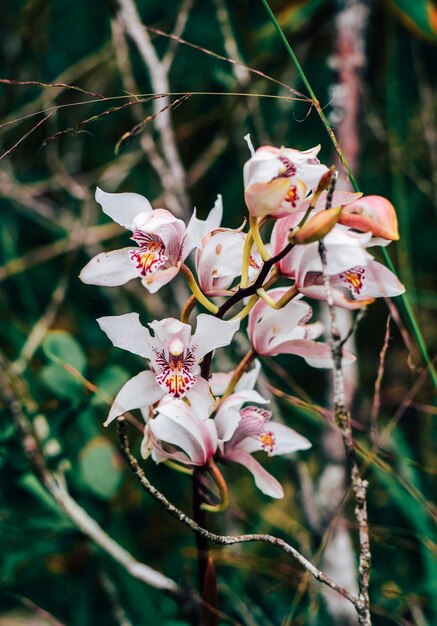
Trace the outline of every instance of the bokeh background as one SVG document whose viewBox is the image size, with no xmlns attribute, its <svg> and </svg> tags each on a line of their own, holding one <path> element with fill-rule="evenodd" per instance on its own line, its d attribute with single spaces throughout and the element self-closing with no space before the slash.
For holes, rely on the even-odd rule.
<svg viewBox="0 0 437 626">
<path fill-rule="evenodd" d="M 136 281 L 115 289 L 86 286 L 77 279 L 80 269 L 96 252 L 127 246 L 127 234 L 103 215 L 93 198 L 97 184 L 107 191 L 135 191 L 187 218 L 195 205 L 203 217 L 222 193 L 227 227 L 239 227 L 245 216 L 241 169 L 249 154 L 243 136 L 250 131 L 255 146 L 267 143 L 305 149 L 320 143 L 322 162 L 335 164 L 337 155 L 315 110 L 280 84 L 182 43 L 148 31 L 150 48 L 145 60 L 118 0 L 16 0 L 1 5 L 0 74 L 10 83 L 0 85 L 0 198 L 0 338 L 2 359 L 25 416 L 32 422 L 50 471 L 62 475 L 71 495 L 113 538 L 139 559 L 188 587 L 197 585 L 194 538 L 141 490 L 119 456 L 114 429 L 101 427 L 111 398 L 128 378 L 141 370 L 141 359 L 112 348 L 94 318 L 138 310 L 144 321 L 178 314 L 188 294 L 181 278 L 151 297 Z M 397 207 L 402 238 L 389 251 L 409 296 L 432 357 L 437 349 L 435 284 L 437 185 L 436 75 L 437 7 L 432 1 L 272 0 L 272 6 L 338 136 L 363 191 L 387 196 Z M 380 301 L 369 308 L 354 337 L 359 366 L 347 378 L 360 459 L 369 482 L 369 513 L 373 558 L 371 594 L 374 625 L 432 625 L 437 616 L 433 443 L 435 413 L 431 388 L 402 307 Z M 83 534 L 59 508 L 32 470 L 9 411 L 4 409 L 0 426 L 0 624 L 136 625 L 186 625 L 188 617 L 173 600 L 134 579 Z M 329 375 L 288 356 L 263 362 L 262 390 L 271 396 L 275 415 L 312 440 L 312 450 L 294 458 L 269 459 L 265 465 L 284 485 L 286 497 L 277 503 L 257 492 L 249 475 L 239 468 L 225 468 L 231 491 L 231 510 L 210 520 L 211 528 L 221 532 L 268 532 L 284 537 L 343 584 L 355 587 L 357 535 L 345 480 L 344 455 L 330 416 Z M 221 606 L 231 623 L 265 626 L 353 624 L 357 621 L 349 607 L 308 578 L 295 562 L 272 547 L 253 544 L 232 548 L 215 548 Z M 308 95 L 261 3 L 245 0 L 174 1 L 135 0 L 142 22 L 254 69 Z M 146 474 L 177 506 L 191 510 L 190 478 L 145 461 Z M 244 334 L 219 364 L 228 370 L 245 352 Z M 188 92 L 199 92 L 153 119 L 144 120 Z M 380 393 L 374 394 L 384 340 L 387 344 Z M 15 83 L 11 81 L 70 84 L 83 90 Z M 171 91 L 170 101 L 132 96 Z M 129 431 L 138 453 L 141 432 Z M 348 184 L 340 170 L 340 185 Z"/>
</svg>

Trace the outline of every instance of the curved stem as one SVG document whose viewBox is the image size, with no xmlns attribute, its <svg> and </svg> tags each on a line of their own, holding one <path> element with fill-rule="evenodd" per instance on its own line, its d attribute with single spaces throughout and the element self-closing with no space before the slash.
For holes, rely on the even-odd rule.
<svg viewBox="0 0 437 626">
<path fill-rule="evenodd" d="M 218 505 L 211 505 L 207 503 L 203 503 L 200 505 L 203 510 L 211 512 L 219 512 L 223 511 L 227 509 L 229 504 L 229 495 L 228 491 L 227 484 L 222 474 L 213 459 L 210 459 L 207 466 L 207 470 L 214 480 L 214 481 L 217 486 L 220 495 L 221 501 Z"/>
<path fill-rule="evenodd" d="M 147 492 L 158 502 L 174 517 L 197 535 L 213 543 L 225 545 L 258 541 L 264 542 L 281 548 L 299 562 L 303 568 L 318 580 L 340 594 L 356 607 L 360 605 L 360 600 L 352 593 L 339 585 L 316 567 L 294 547 L 281 538 L 266 534 L 228 535 L 220 535 L 209 531 L 187 515 L 173 504 L 157 489 L 149 481 L 134 455 L 132 454 L 126 432 L 125 419 L 118 419 L 118 432 L 122 454 L 143 488 Z"/>
<path fill-rule="evenodd" d="M 270 259 L 270 255 L 265 247 L 260 234 L 258 218 L 251 215 L 250 218 L 250 231 L 256 246 L 261 257 L 264 262 L 268 261 Z"/>
<path fill-rule="evenodd" d="M 244 243 L 243 254 L 242 269 L 240 287 L 245 289 L 248 285 L 249 281 L 249 268 L 251 252 L 253 244 L 253 237 L 252 232 L 253 231 L 249 230 Z"/>
<path fill-rule="evenodd" d="M 193 293 L 188 299 L 183 308 L 181 313 L 181 317 L 180 318 L 183 323 L 189 323 L 189 318 L 196 304 L 197 300 L 196 296 Z"/>
<path fill-rule="evenodd" d="M 187 467 L 181 465 L 168 459 L 164 461 L 164 464 L 174 470 L 184 474 L 192 476 L 193 474 L 193 470 Z"/>
<path fill-rule="evenodd" d="M 181 267 L 181 272 L 193 294 L 199 303 L 203 305 L 207 310 L 214 314 L 218 312 L 219 308 L 206 297 L 201 290 L 195 279 L 193 274 L 189 268 L 183 263 Z"/>
<path fill-rule="evenodd" d="M 276 301 L 267 294 L 264 288 L 257 289 L 257 295 L 267 303 L 272 309 L 278 310 L 284 307 L 289 302 L 299 293 L 297 288 L 294 284 L 280 299 Z"/>
</svg>

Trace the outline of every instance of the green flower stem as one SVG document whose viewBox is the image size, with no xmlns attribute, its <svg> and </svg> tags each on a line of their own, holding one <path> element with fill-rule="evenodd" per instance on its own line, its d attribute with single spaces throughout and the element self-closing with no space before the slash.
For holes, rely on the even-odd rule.
<svg viewBox="0 0 437 626">
<path fill-rule="evenodd" d="M 287 40 L 283 31 L 266 0 L 261 0 L 276 30 L 295 66 L 299 76 L 306 88 L 313 102 L 312 103 L 318 114 L 328 133 L 341 162 L 347 173 L 355 191 L 360 192 L 360 188 L 353 174 L 335 135 L 309 82 L 293 50 Z M 427 349 L 423 336 L 419 327 L 414 313 L 411 307 L 408 296 L 404 293 L 399 296 L 405 315 L 408 320 L 414 337 L 424 363 L 425 363 L 434 386 L 437 390 L 437 374 Z M 382 254 L 384 261 L 389 269 L 395 273 L 395 269 L 388 253 L 385 248 L 382 248 Z"/>
<path fill-rule="evenodd" d="M 197 300 L 196 296 L 193 293 L 188 299 L 183 308 L 181 313 L 181 317 L 180 318 L 183 323 L 189 323 L 189 318 L 196 304 Z"/>
<path fill-rule="evenodd" d="M 201 290 L 195 279 L 193 274 L 189 268 L 183 263 L 180 270 L 193 294 L 199 303 L 203 305 L 207 310 L 213 314 L 215 314 L 218 312 L 219 308 L 206 297 Z"/>
<path fill-rule="evenodd" d="M 285 305 L 289 303 L 298 293 L 298 289 L 294 285 L 277 301 L 273 300 L 266 292 L 263 287 L 257 290 L 257 295 L 263 300 L 272 308 L 276 310 L 282 309 Z"/>
<path fill-rule="evenodd" d="M 262 240 L 259 229 L 259 225 L 258 218 L 250 215 L 250 231 L 256 246 L 261 257 L 264 262 L 270 260 L 270 255 L 266 249 Z"/>
<path fill-rule="evenodd" d="M 252 232 L 249 230 L 244 243 L 243 254 L 242 269 L 240 286 L 242 289 L 247 287 L 249 283 L 249 268 L 251 252 L 253 244 L 253 239 Z"/>
</svg>

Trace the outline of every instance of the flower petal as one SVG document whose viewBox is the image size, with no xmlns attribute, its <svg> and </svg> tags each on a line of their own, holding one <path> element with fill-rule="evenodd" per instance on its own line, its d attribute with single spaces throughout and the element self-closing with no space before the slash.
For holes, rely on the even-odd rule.
<svg viewBox="0 0 437 626">
<path fill-rule="evenodd" d="M 104 252 L 99 254 L 89 261 L 89 262 L 82 270 L 79 276 L 80 280 L 86 284 L 98 285 L 111 287 L 122 285 L 137 277 L 138 273 L 131 261 L 129 255 L 131 248 L 125 248 L 109 252 Z"/>
<path fill-rule="evenodd" d="M 107 335 L 115 347 L 121 348 L 130 352 L 149 359 L 153 357 L 154 353 L 153 349 L 154 341 L 149 332 L 140 322 L 138 313 L 123 314 L 125 315 L 101 317 L 97 321 L 100 327 Z"/>
<path fill-rule="evenodd" d="M 293 339 L 280 344 L 274 348 L 278 351 L 271 355 L 284 354 L 289 354 L 302 357 L 311 367 L 320 368 L 332 368 L 333 364 L 331 348 L 328 344 L 307 339 Z M 346 366 L 354 362 L 357 358 L 351 353 L 344 350 L 342 362 L 342 365 Z"/>
<path fill-rule="evenodd" d="M 293 429 L 283 424 L 276 422 L 269 422 L 268 429 L 275 435 L 275 446 L 271 455 L 274 456 L 292 453 L 296 451 L 309 449 L 312 445 L 310 441 L 298 433 Z"/>
<path fill-rule="evenodd" d="M 205 314 L 200 314 L 197 318 L 197 323 L 196 330 L 191 341 L 191 345 L 195 352 L 196 360 L 199 361 L 206 354 L 217 348 L 226 346 L 230 344 L 233 336 L 238 329 L 240 324 L 240 320 L 228 320 L 230 321 L 221 320 L 211 315 Z"/>
<path fill-rule="evenodd" d="M 202 240 L 205 235 L 219 227 L 222 219 L 223 211 L 222 197 L 219 193 L 213 207 L 205 220 L 197 219 L 196 208 L 194 211 L 187 228 L 182 258 L 184 260 L 195 247 L 201 247 Z"/>
<path fill-rule="evenodd" d="M 95 197 L 97 202 L 101 205 L 103 212 L 122 226 L 130 230 L 134 230 L 134 220 L 137 215 L 141 213 L 148 213 L 152 212 L 152 207 L 149 201 L 142 195 L 134 193 L 107 193 L 97 187 Z"/>
<path fill-rule="evenodd" d="M 252 473 L 256 485 L 264 494 L 277 499 L 283 498 L 284 494 L 283 489 L 279 482 L 261 466 L 261 464 L 257 461 L 247 452 L 240 450 L 236 450 L 225 453 L 224 458 L 227 460 L 233 461 L 243 465 Z"/>
<path fill-rule="evenodd" d="M 157 384 L 154 373 L 150 371 L 144 371 L 127 381 L 115 397 L 114 401 L 104 425 L 107 426 L 116 418 L 124 413 L 135 409 L 144 408 L 153 404 L 162 397 L 163 392 Z"/>
<path fill-rule="evenodd" d="M 186 396 L 190 403 L 193 412 L 199 420 L 205 420 L 210 416 L 214 400 L 208 382 L 203 378 L 199 376 L 193 387 L 187 392 Z"/>
</svg>

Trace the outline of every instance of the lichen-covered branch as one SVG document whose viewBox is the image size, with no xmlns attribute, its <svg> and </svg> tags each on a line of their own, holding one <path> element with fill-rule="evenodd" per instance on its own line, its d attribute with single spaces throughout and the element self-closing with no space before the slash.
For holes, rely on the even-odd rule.
<svg viewBox="0 0 437 626">
<path fill-rule="evenodd" d="M 151 484 L 137 460 L 131 451 L 126 431 L 126 424 L 124 418 L 118 418 L 118 432 L 121 451 L 128 464 L 140 483 L 144 490 L 154 497 L 169 513 L 193 532 L 213 543 L 223 545 L 230 545 L 257 541 L 267 543 L 281 548 L 301 564 L 303 568 L 318 580 L 340 594 L 352 603 L 358 611 L 361 606 L 361 601 L 346 589 L 337 584 L 316 567 L 297 550 L 281 538 L 266 534 L 220 535 L 209 531 L 198 524 L 191 518 L 173 504 L 155 487 Z"/>
</svg>

